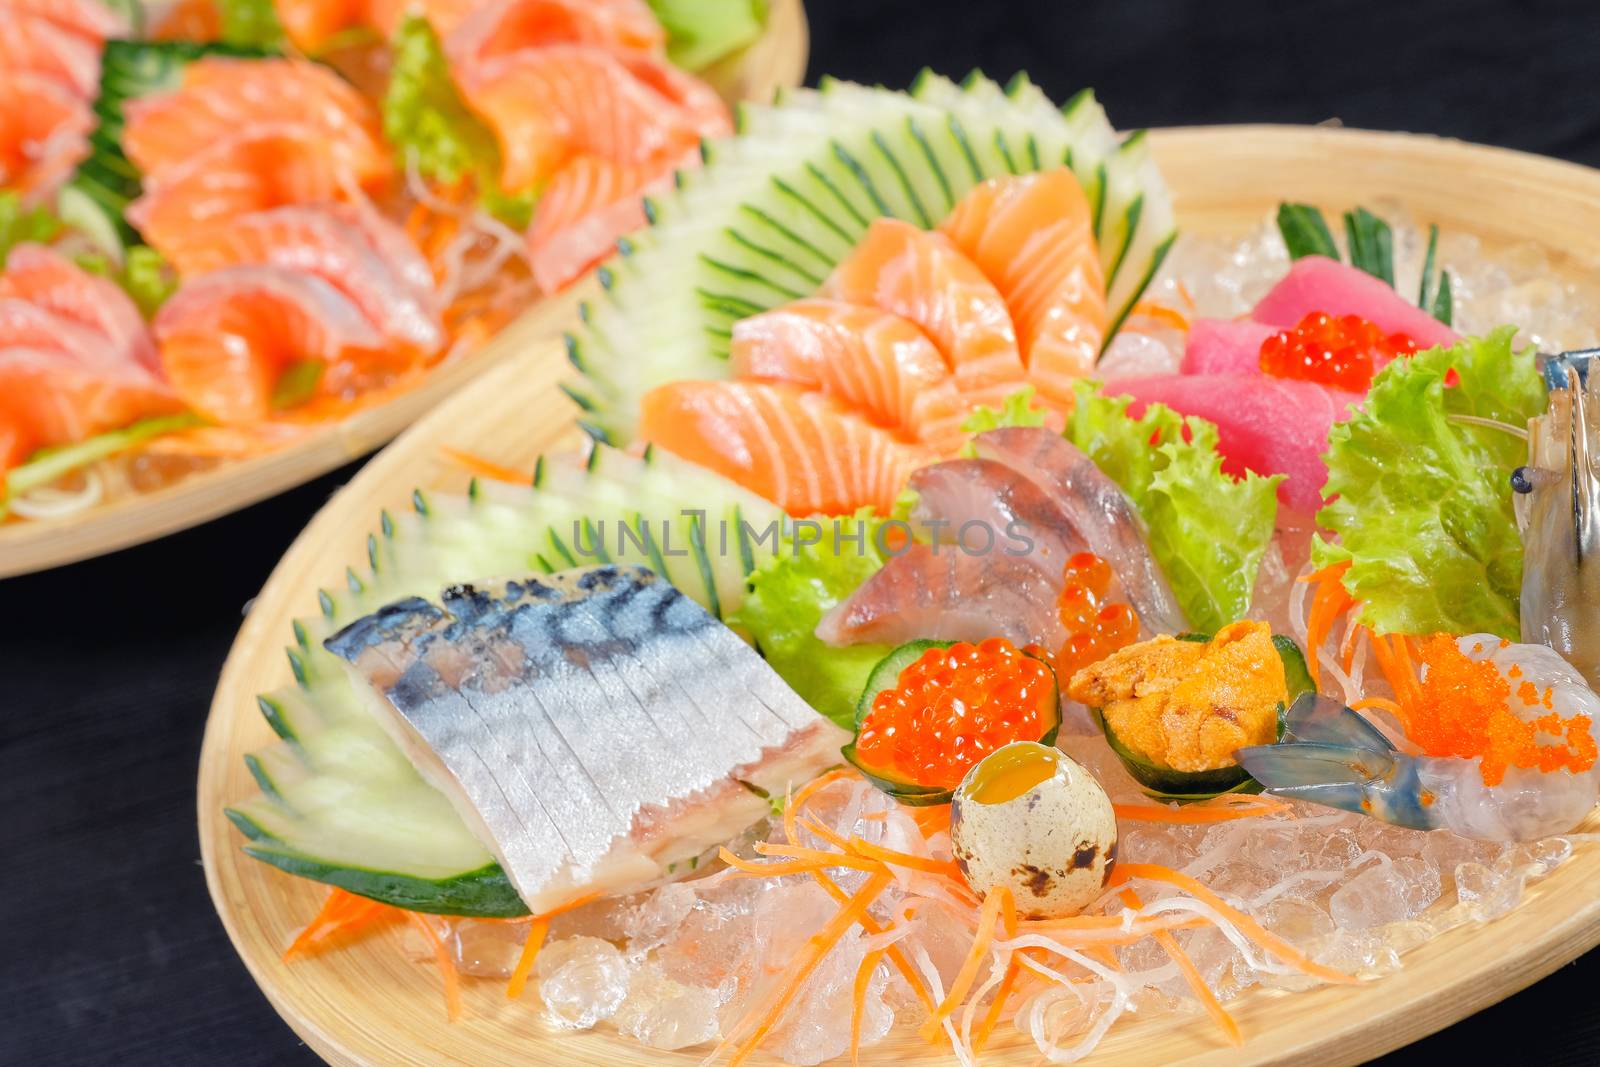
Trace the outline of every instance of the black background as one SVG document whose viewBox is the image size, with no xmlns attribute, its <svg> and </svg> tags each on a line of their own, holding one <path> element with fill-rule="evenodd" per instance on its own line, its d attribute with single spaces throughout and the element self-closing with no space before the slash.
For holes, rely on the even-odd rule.
<svg viewBox="0 0 1600 1067">
<path fill-rule="evenodd" d="M 196 839 L 193 790 L 202 726 L 216 677 L 249 599 L 311 514 L 354 472 L 353 466 L 260 506 L 155 544 L 50 573 L 0 582 L 0 1064 L 308 1064 L 316 1062 L 257 991 L 228 943 L 206 897 Z M 1592 0 L 1475 0 L 1390 4 L 1299 0 L 1239 4 L 1215 0 L 966 0 L 960 3 L 811 0 L 812 82 L 822 73 L 903 88 L 923 65 L 956 76 L 977 65 L 999 78 L 1024 68 L 1057 100 L 1092 84 L 1119 127 L 1250 121 L 1321 122 L 1447 134 L 1600 165 L 1600 4 Z M 1592 955 L 1494 1008 L 1385 1061 L 1600 1063 L 1600 1013 L 1594 1009 L 1600 955 Z"/>
</svg>

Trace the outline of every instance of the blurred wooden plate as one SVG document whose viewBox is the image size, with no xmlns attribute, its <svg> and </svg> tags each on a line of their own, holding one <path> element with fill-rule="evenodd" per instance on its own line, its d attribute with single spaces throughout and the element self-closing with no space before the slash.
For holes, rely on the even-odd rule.
<svg viewBox="0 0 1600 1067">
<path fill-rule="evenodd" d="M 112 552 L 209 521 L 297 486 L 368 453 L 387 442 L 468 381 L 507 358 L 559 333 L 569 322 L 578 302 L 599 292 L 591 277 L 568 291 L 538 302 L 479 351 L 430 375 L 418 388 L 321 430 L 294 445 L 271 454 L 224 464 L 157 491 L 125 497 L 62 519 L 16 521 L 0 524 L 0 578 L 37 571 Z M 808 29 L 801 0 L 774 0 L 765 35 L 705 74 L 729 100 L 768 100 L 778 88 L 796 86 L 803 80 L 808 54 Z"/>
<path fill-rule="evenodd" d="M 246 858 L 221 808 L 256 792 L 241 756 L 273 740 L 254 704 L 254 694 L 287 682 L 283 653 L 291 617 L 316 613 L 316 588 L 337 581 L 346 563 L 360 559 L 381 507 L 403 507 L 415 485 L 464 489 L 466 476 L 441 462 L 441 445 L 453 445 L 520 469 L 573 437 L 573 409 L 549 383 L 564 371 L 560 347 L 551 341 L 516 352 L 401 436 L 322 509 L 279 564 L 244 623 L 220 679 L 205 737 L 198 786 L 201 844 L 210 893 L 233 942 L 270 1001 L 308 1045 L 335 1064 L 460 1063 L 486 1067 L 546 1063 L 610 1065 L 695 1064 L 706 1050 L 656 1053 L 610 1032 L 558 1033 L 542 1025 L 531 1003 L 509 1003 L 499 981 L 467 980 L 463 1021 L 445 1022 L 436 971 L 408 961 L 392 934 L 291 967 L 280 962 L 281 949 L 318 908 L 324 890 Z M 1527 155 L 1428 137 L 1318 128 L 1226 127 L 1156 132 L 1152 144 L 1178 199 L 1180 221 L 1193 232 L 1245 232 L 1261 224 L 1282 198 L 1333 208 L 1392 201 L 1449 231 L 1479 234 L 1487 246 L 1528 240 L 1547 246 L 1559 270 L 1600 259 L 1600 172 Z M 1226 1047 L 1203 1015 L 1129 1017 L 1116 1025 L 1090 1061 L 1102 1067 L 1170 1063 L 1225 1066 L 1316 1063 L 1321 1067 L 1358 1063 L 1438 1030 L 1521 989 L 1600 942 L 1600 848 L 1584 842 L 1569 863 L 1535 886 L 1515 912 L 1484 928 L 1456 928 L 1406 956 L 1404 970 L 1375 983 L 1296 994 L 1254 993 L 1230 1004 L 1248 1040 L 1241 1049 Z M 954 1061 L 900 1029 L 862 1056 L 873 1064 L 948 1065 Z M 1037 1052 L 1009 1031 L 983 1062 L 1019 1066 L 1037 1062 Z"/>
</svg>

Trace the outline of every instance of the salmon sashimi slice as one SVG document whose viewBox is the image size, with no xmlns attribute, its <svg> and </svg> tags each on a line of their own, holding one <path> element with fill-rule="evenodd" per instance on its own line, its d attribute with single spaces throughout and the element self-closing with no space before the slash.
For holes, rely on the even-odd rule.
<svg viewBox="0 0 1600 1067">
<path fill-rule="evenodd" d="M 146 174 L 161 180 L 168 169 L 184 166 L 217 143 L 238 135 L 240 131 L 265 125 L 292 128 L 299 137 L 322 146 L 346 166 L 354 180 L 365 185 L 388 178 L 393 164 L 381 137 L 379 116 L 369 101 L 330 68 L 302 59 L 245 59 L 208 56 L 185 67 L 183 85 L 172 91 L 129 101 L 123 145 L 130 159 Z"/>
<path fill-rule="evenodd" d="M 691 149 L 687 154 L 665 160 L 639 164 L 619 163 L 593 155 L 580 155 L 566 162 L 545 184 L 526 235 L 533 276 L 544 292 L 555 292 L 565 287 L 614 251 L 619 238 L 646 225 L 643 197 L 670 189 L 674 171 L 699 165 L 699 153 Z"/>
<path fill-rule="evenodd" d="M 644 0 L 502 0 L 480 5 L 447 37 L 446 48 L 453 64 L 465 69 L 509 53 L 562 42 L 594 45 L 614 50 L 624 49 L 660 53 L 666 44 L 666 33 Z"/>
<path fill-rule="evenodd" d="M 315 54 L 335 35 L 364 23 L 366 7 L 364 0 L 274 0 L 273 6 L 285 34 L 296 47 L 305 52 Z"/>
<path fill-rule="evenodd" d="M 0 299 L 24 301 L 89 330 L 99 337 L 97 356 L 132 361 L 153 371 L 160 367 L 153 340 L 142 316 L 126 292 L 112 281 L 89 273 L 47 246 L 25 242 L 13 248 L 0 275 Z M 7 344 L 18 343 L 6 333 Z"/>
<path fill-rule="evenodd" d="M 0 70 L 0 187 L 17 190 L 32 198 L 49 194 L 69 176 L 76 164 L 88 154 L 87 137 L 95 122 L 89 103 L 57 80 L 30 72 Z"/>
<path fill-rule="evenodd" d="M 524 190 L 545 179 L 575 156 L 590 155 L 629 165 L 683 155 L 703 138 L 732 132 L 727 108 L 713 90 L 655 58 L 639 53 L 617 54 L 589 45 L 559 44 L 506 55 L 462 74 L 464 92 L 470 104 L 495 131 L 503 155 L 502 185 L 509 190 Z"/>
<path fill-rule="evenodd" d="M 127 362 L 111 368 L 86 365 L 66 351 L 19 346 L 0 347 L 0 470 L 22 461 L 40 448 L 69 444 L 130 424 L 142 418 L 177 412 L 182 406 L 169 387 L 144 368 Z"/>
<path fill-rule="evenodd" d="M 1165 575 L 1151 554 L 1137 513 L 1119 486 L 1100 470 L 1093 460 L 1058 433 L 1039 427 L 1007 427 L 975 435 L 972 445 L 978 457 L 1004 463 L 1032 480 L 1056 502 L 1091 551 L 1109 563 L 1127 600 L 1150 633 L 1177 633 L 1189 628 Z"/>
<path fill-rule="evenodd" d="M 43 15 L 7 8 L 0 4 L 0 72 L 31 72 L 57 80 L 85 100 L 92 100 L 98 91 L 99 73 L 99 45 L 94 39 L 78 34 Z"/>
<path fill-rule="evenodd" d="M 109 38 L 125 38 L 131 36 L 131 27 L 123 15 L 101 0 L 0 0 L 0 17 L 8 20 L 23 15 L 31 15 L 46 19 L 58 26 L 99 45 Z"/>
<path fill-rule="evenodd" d="M 198 413 L 222 423 L 264 421 L 274 413 L 274 391 L 283 372 L 294 365 L 313 361 L 323 366 L 323 389 L 336 391 L 348 372 L 339 362 L 372 360 L 385 341 L 357 306 L 328 282 L 310 274 L 273 267 L 243 266 L 221 269 L 186 284 L 160 309 L 154 324 L 163 367 L 177 391 Z"/>
<path fill-rule="evenodd" d="M 741 320 L 734 325 L 730 353 L 734 376 L 786 382 L 831 395 L 872 422 L 947 454 L 959 447 L 963 439 L 961 425 L 969 411 L 941 354 L 920 328 L 908 320 L 877 308 L 813 297 Z"/>
<path fill-rule="evenodd" d="M 319 203 L 341 199 L 348 190 L 348 175 L 338 159 L 295 127 L 266 127 L 247 131 L 212 146 L 181 167 L 173 168 L 157 180 L 147 181 L 144 193 L 127 208 L 126 219 L 159 251 L 168 256 L 204 229 L 223 225 L 240 216 L 287 205 Z"/>
<path fill-rule="evenodd" d="M 935 546 L 918 542 L 889 561 L 819 622 L 815 635 L 832 646 L 877 642 L 893 645 L 923 639 L 977 642 L 993 636 L 1005 637 L 1020 647 L 1032 642 L 1056 649 L 1065 636 L 1055 611 L 1060 578 L 1053 581 L 1030 561 L 1003 553 L 972 554 L 950 545 Z"/>
<path fill-rule="evenodd" d="M 417 14 L 423 17 L 441 38 L 449 38 L 474 14 L 486 6 L 486 0 L 367 0 L 364 6 L 364 23 L 377 30 L 384 38 L 392 38 L 408 14 Z"/>
<path fill-rule="evenodd" d="M 1026 382 L 1009 309 L 995 285 L 943 234 L 925 231 L 897 219 L 879 218 L 870 225 L 865 236 L 825 281 L 819 295 L 855 304 L 876 307 L 915 323 L 937 345 L 953 372 L 958 387 L 973 401 L 999 407 L 999 401 Z"/>
<path fill-rule="evenodd" d="M 935 458 L 929 450 L 900 442 L 889 432 L 871 424 L 830 397 L 788 385 L 756 382 L 684 381 L 657 387 L 642 399 L 641 438 L 722 475 L 799 516 L 818 514 L 849 514 L 866 505 L 887 512 L 912 471 Z"/>
<path fill-rule="evenodd" d="M 443 343 L 443 330 L 432 285 L 422 289 L 414 284 L 414 268 L 403 272 L 390 257 L 395 246 L 402 246 L 406 259 L 422 260 L 402 229 L 375 212 L 359 213 L 349 205 L 283 206 L 234 218 L 227 225 L 193 229 L 168 251 L 180 274 L 187 279 L 232 266 L 259 265 L 301 271 L 320 277 L 344 294 L 389 338 L 429 355 Z M 368 230 L 375 226 L 391 231 L 378 237 Z"/>
<path fill-rule="evenodd" d="M 0 297 L 0 343 L 7 347 L 24 347 L 41 351 L 52 351 L 71 356 L 73 360 L 85 366 L 114 365 L 119 361 L 112 353 L 106 337 L 95 329 L 29 301 L 12 297 Z"/>
<path fill-rule="evenodd" d="M 1104 340 L 1107 322 L 1104 276 L 1094 236 L 1091 209 L 1079 181 L 1068 168 L 983 181 L 967 194 L 939 227 L 997 288 L 1008 306 L 1028 375 L 1043 396 L 1062 405 L 1072 403 L 1072 382 L 1091 373 Z"/>
</svg>

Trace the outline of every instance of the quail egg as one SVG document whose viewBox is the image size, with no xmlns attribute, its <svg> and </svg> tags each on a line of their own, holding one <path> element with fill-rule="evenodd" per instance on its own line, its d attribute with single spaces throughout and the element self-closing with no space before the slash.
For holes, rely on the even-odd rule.
<svg viewBox="0 0 1600 1067">
<path fill-rule="evenodd" d="M 1034 742 L 1017 742 L 1001 747 L 971 768 L 953 794 L 950 831 L 953 855 L 971 887 L 982 896 L 1004 885 L 1012 890 L 1020 914 L 1028 918 L 1054 918 L 1075 915 L 1100 896 L 1116 860 L 1117 826 L 1112 803 L 1090 772 L 1053 747 Z"/>
</svg>

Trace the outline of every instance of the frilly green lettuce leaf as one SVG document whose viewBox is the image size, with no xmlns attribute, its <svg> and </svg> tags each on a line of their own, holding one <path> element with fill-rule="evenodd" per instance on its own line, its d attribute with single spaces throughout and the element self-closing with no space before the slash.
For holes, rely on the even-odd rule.
<svg viewBox="0 0 1600 1067">
<path fill-rule="evenodd" d="M 409 162 L 425 177 L 449 184 L 466 175 L 491 178 L 499 172 L 499 148 L 491 130 L 467 105 L 454 82 L 439 37 L 426 19 L 413 13 L 404 20 L 394 36 L 391 78 L 381 106 L 384 136 L 404 163 Z"/>
<path fill-rule="evenodd" d="M 273 0 L 216 0 L 216 8 L 219 18 L 221 39 L 228 44 L 258 47 L 276 50 L 283 47 L 285 36 Z"/>
<path fill-rule="evenodd" d="M 48 243 L 60 235 L 65 226 L 56 215 L 45 207 L 28 207 L 23 204 L 21 194 L 15 191 L 0 191 L 0 268 L 3 268 L 10 252 L 16 245 L 29 242 Z"/>
<path fill-rule="evenodd" d="M 812 545 L 810 534 L 784 540 L 778 553 L 752 575 L 750 595 L 726 621 L 749 634 L 772 667 L 814 708 L 846 729 L 853 729 L 855 707 L 873 667 L 891 650 L 890 646 L 873 644 L 835 648 L 822 643 L 813 633 L 824 614 L 838 604 L 884 564 L 878 543 L 881 522 L 864 512 L 856 516 L 817 520 L 811 532 L 821 536 Z"/>
<path fill-rule="evenodd" d="M 691 71 L 698 71 L 757 40 L 763 31 L 768 9 L 767 0 L 649 0 L 649 5 L 669 35 L 668 56 L 675 65 Z"/>
<path fill-rule="evenodd" d="M 1276 487 L 1282 476 L 1263 477 L 1250 473 L 1238 481 L 1222 471 L 1215 424 L 1195 417 L 1183 417 L 1161 404 L 1150 404 L 1138 420 L 1127 415 L 1131 398 L 1100 395 L 1097 383 L 1084 381 L 1075 384 L 1076 402 L 1065 435 L 1125 491 L 1143 522 L 1151 552 L 1163 570 L 1192 628 L 1210 632 L 1244 616 L 1249 606 L 1261 558 L 1273 534 L 1276 515 Z"/>
<path fill-rule="evenodd" d="M 1364 404 L 1347 422 L 1334 426 L 1326 459 L 1330 474 L 1325 493 L 1336 497 L 1318 515 L 1318 524 L 1337 535 L 1337 542 L 1316 540 L 1313 557 L 1318 566 L 1350 560 L 1343 584 L 1362 605 L 1361 621 L 1381 633 L 1486 632 L 1517 639 L 1523 551 L 1513 512 L 1508 473 L 1526 459 L 1526 445 L 1517 436 L 1493 428 L 1450 421 L 1454 414 L 1488 419 L 1520 428 L 1546 408 L 1546 396 L 1531 353 L 1512 352 L 1513 327 L 1390 363 L 1376 378 Z"/>
<path fill-rule="evenodd" d="M 975 434 L 1006 427 L 1032 427 L 1044 425 L 1047 412 L 1031 404 L 1036 391 L 1032 385 L 1026 385 L 1008 395 L 999 411 L 983 405 L 978 405 L 961 425 L 962 431 Z"/>
</svg>

